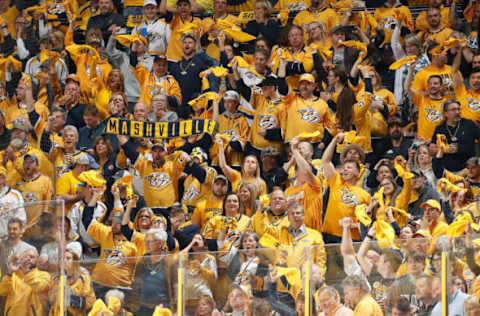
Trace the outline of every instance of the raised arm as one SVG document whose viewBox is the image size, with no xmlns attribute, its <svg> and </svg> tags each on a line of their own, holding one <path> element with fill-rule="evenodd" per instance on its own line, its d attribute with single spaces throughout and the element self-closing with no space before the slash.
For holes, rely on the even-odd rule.
<svg viewBox="0 0 480 316">
<path fill-rule="evenodd" d="M 215 140 L 218 146 L 218 159 L 219 165 L 226 177 L 230 179 L 234 176 L 234 169 L 233 169 L 227 164 L 224 149 L 224 145 L 223 140 L 219 137 L 217 136 Z"/>
<path fill-rule="evenodd" d="M 356 256 L 353 244 L 351 233 L 351 227 L 353 223 L 352 219 L 350 217 L 346 217 L 342 219 L 342 227 L 343 231 L 342 235 L 341 248 L 340 247 L 342 258 L 343 256 L 343 261 L 344 269 L 348 269 L 352 264 L 356 262 Z"/>
<path fill-rule="evenodd" d="M 413 71 L 415 67 L 415 62 L 414 62 L 410 64 L 405 82 L 404 89 L 408 94 L 411 100 L 413 100 L 417 94 L 418 92 L 414 89 L 412 87 L 413 75 Z"/>
<path fill-rule="evenodd" d="M 342 142 L 344 138 L 344 133 L 340 133 L 333 137 L 333 138 L 329 145 L 327 147 L 322 157 L 322 162 L 324 170 L 324 174 L 327 179 L 331 178 L 335 175 L 336 171 L 335 167 L 332 162 L 332 160 L 335 150 L 337 143 Z"/>
<path fill-rule="evenodd" d="M 291 140 L 291 147 L 292 153 L 296 163 L 296 165 L 299 170 L 303 170 L 306 174 L 307 175 L 308 183 L 311 185 L 313 185 L 315 181 L 315 176 L 312 171 L 312 168 L 310 164 L 300 153 L 298 149 L 298 143 L 299 145 L 298 138 L 296 137 Z"/>
</svg>

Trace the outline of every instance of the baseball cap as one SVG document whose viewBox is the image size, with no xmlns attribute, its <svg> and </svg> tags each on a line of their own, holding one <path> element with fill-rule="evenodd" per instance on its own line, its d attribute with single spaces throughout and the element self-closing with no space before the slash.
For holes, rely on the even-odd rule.
<svg viewBox="0 0 480 316">
<path fill-rule="evenodd" d="M 161 61 L 167 61 L 167 59 L 166 55 L 162 52 L 150 52 L 148 53 L 154 57 L 154 62 Z"/>
<path fill-rule="evenodd" d="M 28 127 L 27 122 L 22 118 L 21 118 L 14 120 L 12 123 L 12 129 L 16 129 L 21 130 L 27 132 L 28 132 Z"/>
<path fill-rule="evenodd" d="M 75 82 L 80 83 L 80 79 L 78 75 L 76 74 L 69 74 L 66 78 L 66 82 L 68 82 L 70 80 Z"/>
<path fill-rule="evenodd" d="M 170 215 L 173 212 L 180 212 L 185 214 L 189 212 L 188 211 L 185 205 L 182 204 L 177 202 L 177 203 L 172 204 L 172 206 L 170 208 Z"/>
<path fill-rule="evenodd" d="M 94 44 L 101 45 L 102 43 L 102 42 L 101 38 L 96 36 L 91 36 L 93 37 L 89 38 L 87 44 L 90 45 Z"/>
<path fill-rule="evenodd" d="M 427 207 L 428 206 L 435 208 L 439 210 L 441 210 L 441 206 L 439 202 L 433 199 L 430 199 L 425 202 L 421 203 L 420 207 L 422 208 L 422 209 Z"/>
<path fill-rule="evenodd" d="M 278 84 L 277 77 L 273 75 L 268 75 L 259 85 L 258 83 L 258 87 L 273 86 L 277 86 Z"/>
<path fill-rule="evenodd" d="M 467 160 L 466 164 L 472 166 L 480 166 L 480 157 L 472 157 Z"/>
<path fill-rule="evenodd" d="M 389 159 L 395 159 L 395 154 L 393 150 L 391 149 L 389 150 L 385 153 L 384 158 Z"/>
<path fill-rule="evenodd" d="M 91 156 L 85 153 L 82 153 L 78 155 L 75 160 L 75 164 L 82 165 L 88 165 L 93 169 L 99 169 L 100 167 L 98 163 L 96 163 L 95 159 Z"/>
<path fill-rule="evenodd" d="M 402 125 L 402 121 L 400 117 L 396 116 L 391 116 L 393 117 L 389 118 L 388 122 L 388 126 L 398 125 L 400 126 Z"/>
<path fill-rule="evenodd" d="M 230 90 L 225 92 L 224 100 L 232 100 L 239 101 L 239 95 L 236 91 Z"/>
<path fill-rule="evenodd" d="M 307 81 L 313 83 L 315 83 L 315 79 L 313 75 L 309 73 L 305 73 L 301 75 L 299 79 L 299 82 L 303 81 Z"/>
<path fill-rule="evenodd" d="M 123 212 L 114 212 L 112 215 L 111 220 L 112 218 L 112 222 L 117 223 L 121 223 L 123 218 Z"/>
<path fill-rule="evenodd" d="M 336 26 L 330 31 L 330 35 L 331 35 L 339 31 L 341 31 L 345 33 L 345 28 L 343 26 L 339 25 L 337 26 Z"/>
<path fill-rule="evenodd" d="M 70 242 L 72 243 L 68 243 L 66 247 L 66 250 L 68 250 L 76 254 L 79 260 L 82 256 L 82 248 L 80 244 L 81 243 L 75 242 Z"/>
<path fill-rule="evenodd" d="M 177 6 L 179 6 L 179 4 L 184 3 L 186 3 L 190 5 L 191 4 L 189 0 L 178 0 L 177 2 Z"/>
<path fill-rule="evenodd" d="M 215 177 L 213 181 L 214 184 L 217 180 L 220 180 L 218 179 L 225 181 L 226 184 L 228 184 L 228 180 L 226 176 L 220 174 L 216 176 Z"/>
<path fill-rule="evenodd" d="M 32 154 L 27 154 L 24 156 L 24 160 L 28 157 L 30 158 L 38 164 L 39 162 L 39 161 L 36 155 Z"/>
<path fill-rule="evenodd" d="M 144 3 L 143 7 L 144 5 L 144 7 L 148 5 L 151 5 L 158 6 L 157 1 L 155 0 L 145 0 Z"/>
<path fill-rule="evenodd" d="M 270 156 L 276 156 L 280 155 L 280 154 L 276 148 L 272 147 L 267 147 L 261 151 L 261 157 Z"/>
<path fill-rule="evenodd" d="M 419 169 L 414 169 L 410 171 L 416 176 L 418 176 L 425 177 L 424 173 Z"/>
<path fill-rule="evenodd" d="M 153 139 L 152 142 L 152 148 L 151 146 L 152 150 L 154 147 L 160 147 L 163 149 L 161 150 L 167 151 L 167 149 L 165 143 L 161 140 L 157 139 Z"/>
</svg>

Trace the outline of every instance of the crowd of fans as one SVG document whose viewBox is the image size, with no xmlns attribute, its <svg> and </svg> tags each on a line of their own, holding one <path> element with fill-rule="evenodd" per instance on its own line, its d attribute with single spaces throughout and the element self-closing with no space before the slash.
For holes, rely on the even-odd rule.
<svg viewBox="0 0 480 316">
<path fill-rule="evenodd" d="M 480 52 L 479 48 L 480 2 L 460 3 L 430 0 L 414 20 L 407 2 L 396 0 L 374 3 L 352 0 L 282 0 L 278 1 L 176 0 L 0 0 L 0 311 L 5 315 L 63 315 L 62 305 L 70 315 L 173 315 L 182 301 L 184 315 L 393 315 L 442 315 L 441 282 L 446 277 L 449 315 L 480 315 L 480 226 Z M 216 121 L 215 133 L 163 139 L 106 133 L 107 121 L 118 118 L 130 121 L 167 122 L 195 119 Z"/>
</svg>

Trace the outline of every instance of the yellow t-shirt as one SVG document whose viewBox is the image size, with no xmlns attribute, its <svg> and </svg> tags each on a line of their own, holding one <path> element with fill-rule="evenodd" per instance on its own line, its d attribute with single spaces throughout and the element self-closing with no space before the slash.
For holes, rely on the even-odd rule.
<svg viewBox="0 0 480 316">
<path fill-rule="evenodd" d="M 429 26 L 429 25 L 426 18 L 427 16 L 427 11 L 422 11 L 417 17 L 415 23 L 415 27 L 417 31 L 423 31 L 428 30 Z M 450 27 L 449 12 L 449 8 L 447 8 L 442 5 L 440 8 L 441 14 L 441 25 L 446 27 Z"/>
<path fill-rule="evenodd" d="M 73 171 L 69 171 L 63 175 L 57 180 L 56 185 L 56 194 L 59 195 L 64 194 L 75 195 L 83 191 L 85 184 L 81 181 L 74 175 Z M 69 211 L 75 203 L 65 203 L 65 212 L 67 216 Z"/>
<path fill-rule="evenodd" d="M 40 201 L 48 201 L 52 200 L 53 196 L 53 184 L 50 178 L 40 174 L 39 174 L 31 180 L 27 182 L 24 178 L 18 179 L 12 188 L 21 192 L 25 203 L 32 203 Z M 38 219 L 47 208 L 41 204 L 37 206 L 29 206 L 24 208 L 27 214 L 27 223 L 25 228 L 27 229 L 31 227 L 36 224 Z"/>
<path fill-rule="evenodd" d="M 423 137 L 426 141 L 431 141 L 436 125 L 437 126 L 441 124 L 443 120 L 443 109 L 442 104 L 446 101 L 445 97 L 440 98 L 442 99 L 437 100 L 421 94 L 416 94 L 415 98 L 411 102 L 416 105 L 418 109 L 418 114 L 417 133 L 418 137 Z"/>
<path fill-rule="evenodd" d="M 397 111 L 397 107 L 395 99 L 393 93 L 386 89 L 381 89 L 374 92 L 373 101 L 379 101 L 384 103 L 388 108 L 389 112 L 389 116 L 393 116 Z M 372 114 L 372 133 L 376 135 L 383 136 L 387 136 L 388 128 L 387 120 L 380 111 L 378 111 Z"/>
<path fill-rule="evenodd" d="M 266 182 L 262 179 L 260 179 L 260 183 L 258 185 L 255 178 L 242 178 L 241 172 L 234 170 L 232 175 L 228 177 L 229 182 L 230 181 L 232 185 L 232 189 L 234 192 L 238 192 L 238 188 L 239 190 L 241 184 L 247 182 L 252 184 L 257 185 L 257 189 L 260 189 L 259 196 L 267 193 Z"/>
<path fill-rule="evenodd" d="M 228 22 L 232 23 L 240 27 L 240 23 L 237 17 L 229 14 L 224 17 L 224 18 L 216 20 L 212 15 L 211 17 L 207 17 L 202 20 L 201 28 L 206 34 L 213 27 L 214 30 L 218 30 L 218 20 L 224 20 Z M 205 50 L 208 55 L 218 61 L 220 60 L 220 50 L 217 44 L 211 42 L 206 48 Z M 212 40 L 213 42 L 213 39 L 209 39 Z"/>
<path fill-rule="evenodd" d="M 355 307 L 353 315 L 356 316 L 383 316 L 383 314 L 382 310 L 378 304 L 370 294 L 366 294 Z"/>
<path fill-rule="evenodd" d="M 322 10 L 317 12 L 313 12 L 309 10 L 303 10 L 298 13 L 293 20 L 293 24 L 300 26 L 307 32 L 307 26 L 312 22 L 319 22 L 322 24 L 327 35 L 330 34 L 331 29 L 332 29 L 341 22 L 340 18 L 336 11 L 330 8 L 325 8 Z"/>
<path fill-rule="evenodd" d="M 292 186 L 286 189 L 285 194 L 288 199 L 293 198 L 299 203 L 304 206 L 305 221 L 305 225 L 310 228 L 320 231 L 322 230 L 322 217 L 321 219 L 323 202 L 322 189 L 322 184 L 320 180 L 315 176 L 315 181 L 313 185 L 308 184 L 310 183 L 305 183 L 298 187 Z"/>
<path fill-rule="evenodd" d="M 251 127 L 248 139 L 249 139 L 252 146 L 260 150 L 269 147 L 274 147 L 280 152 L 282 148 L 283 144 L 281 141 L 271 141 L 258 134 L 260 130 L 264 130 L 282 128 L 281 124 L 285 121 L 283 116 L 285 115 L 284 105 L 280 100 L 274 101 L 268 100 L 262 95 L 254 93 L 251 104 L 256 110 L 254 118 Z"/>
<path fill-rule="evenodd" d="M 179 157 L 172 160 L 166 159 L 165 163 L 160 167 L 154 167 L 151 157 L 148 153 L 147 155 L 140 155 L 136 161 L 135 168 L 140 174 L 143 179 L 144 185 L 144 198 L 148 207 L 168 207 L 178 201 L 178 191 L 177 193 L 178 178 L 183 170 L 186 162 Z"/>
<path fill-rule="evenodd" d="M 192 215 L 192 222 L 197 224 L 202 232 L 209 219 L 217 215 L 221 215 L 223 211 L 222 207 L 223 203 L 222 199 L 219 200 L 208 197 L 203 200 L 197 203 L 196 207 Z"/>
<path fill-rule="evenodd" d="M 419 71 L 415 76 L 414 80 L 412 84 L 412 88 L 418 91 L 422 91 L 426 93 L 428 90 L 428 80 L 431 75 L 439 75 L 442 79 L 442 83 L 446 88 L 444 93 L 453 97 L 455 93 L 453 83 L 451 66 L 445 65 L 441 68 L 436 67 L 432 65 L 430 65 L 425 68 Z M 463 78 L 460 73 L 458 73 L 460 77 L 460 81 L 463 82 Z"/>
<path fill-rule="evenodd" d="M 480 126 L 480 93 L 475 93 L 472 89 L 467 89 L 463 84 L 455 90 L 456 97 L 461 103 L 461 117 L 471 120 L 478 126 Z"/>
<path fill-rule="evenodd" d="M 134 276 L 136 262 L 137 250 L 136 246 L 132 243 L 123 239 L 114 239 L 112 228 L 94 220 L 88 228 L 88 234 L 100 244 L 101 248 L 100 259 L 95 266 L 92 272 L 92 280 L 97 283 L 111 287 L 130 287 Z"/>
<path fill-rule="evenodd" d="M 439 44 L 441 44 L 446 41 L 450 37 L 453 32 L 453 30 L 449 28 L 445 27 L 435 32 L 428 31 L 428 30 L 420 32 L 418 35 L 419 38 L 423 38 L 425 43 L 429 40 L 434 41 Z"/>
<path fill-rule="evenodd" d="M 400 12 L 400 17 L 401 15 L 402 21 L 401 22 L 403 26 L 408 27 L 409 25 L 413 27 L 413 21 L 411 13 L 407 6 L 402 6 L 394 8 L 384 7 L 386 6 L 382 6 L 374 10 L 374 18 L 378 23 L 378 27 L 384 30 L 385 34 L 385 38 L 384 43 L 390 43 L 393 31 L 395 25 L 394 14 L 396 12 Z M 413 28 L 410 30 L 413 32 Z"/>
<path fill-rule="evenodd" d="M 239 141 L 242 145 L 242 147 L 245 146 L 248 134 L 250 128 L 245 116 L 238 112 L 231 114 L 226 112 L 218 116 L 218 133 L 228 135 L 229 139 L 235 141 Z M 231 148 L 228 142 L 224 142 L 224 150 L 227 163 L 232 166 L 240 166 L 243 158 L 243 152 L 238 152 Z M 218 165 L 218 146 L 216 142 L 211 148 L 210 155 L 212 165 Z"/>
<path fill-rule="evenodd" d="M 183 48 L 181 40 L 181 35 L 180 31 L 186 23 L 192 23 L 196 25 L 200 28 L 202 24 L 202 20 L 197 17 L 192 16 L 190 20 L 184 21 L 178 14 L 174 14 L 174 16 L 170 24 L 171 34 L 169 43 L 167 49 L 166 57 L 170 61 L 176 62 L 181 60 L 183 56 Z M 202 35 L 203 33 L 206 31 L 202 31 Z"/>
<path fill-rule="evenodd" d="M 363 204 L 369 205 L 370 201 L 370 194 L 358 186 L 352 186 L 344 182 L 337 171 L 334 176 L 329 179 L 328 178 L 329 194 L 326 211 L 323 224 L 323 232 L 332 235 L 340 237 L 342 236 L 342 229 L 340 226 L 340 220 L 345 217 L 356 218 L 354 213 L 356 205 Z M 360 240 L 360 232 L 357 230 L 352 230 L 352 238 L 355 240 Z"/>
<path fill-rule="evenodd" d="M 218 233 L 222 230 L 226 230 L 226 237 L 225 241 L 230 244 L 240 238 L 243 232 L 252 230 L 252 222 L 251 218 L 247 216 L 242 214 L 238 214 L 237 216 L 233 217 L 218 215 L 213 217 L 208 221 L 203 230 L 202 235 L 207 239 L 217 239 Z"/>
<path fill-rule="evenodd" d="M 217 174 L 215 169 L 207 166 L 205 169 L 207 174 L 204 183 L 200 183 L 193 175 L 189 175 L 184 182 L 184 191 L 182 199 L 182 204 L 189 206 L 195 206 L 199 202 L 204 199 L 207 195 L 211 193 L 212 188 L 213 180 Z"/>
<path fill-rule="evenodd" d="M 289 142 L 293 138 L 301 133 L 312 133 L 318 131 L 320 132 L 320 136 L 314 141 L 320 141 L 323 137 L 324 129 L 328 128 L 332 131 L 335 125 L 333 115 L 330 111 L 326 102 L 322 99 L 315 97 L 309 100 L 305 100 L 299 95 L 293 93 L 284 100 L 286 113 L 283 117 L 285 121 L 282 125 L 285 128 L 284 133 L 284 138 L 285 142 Z"/>
</svg>

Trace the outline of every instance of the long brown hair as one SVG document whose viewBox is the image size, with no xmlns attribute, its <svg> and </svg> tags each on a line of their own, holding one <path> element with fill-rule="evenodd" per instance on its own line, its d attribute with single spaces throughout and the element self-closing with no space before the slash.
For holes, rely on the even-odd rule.
<svg viewBox="0 0 480 316">
<path fill-rule="evenodd" d="M 336 117 L 337 123 L 337 127 L 345 131 L 348 131 L 352 129 L 354 113 L 353 107 L 356 102 L 356 98 L 354 93 L 346 84 L 339 95 L 337 99 Z"/>
<path fill-rule="evenodd" d="M 123 73 L 119 70 L 118 69 L 114 69 L 110 71 L 107 78 L 106 87 L 108 87 L 108 89 L 110 89 L 111 79 L 113 74 L 115 74 L 119 75 L 120 79 L 120 90 L 118 91 L 125 92 L 125 82 Z"/>
</svg>

